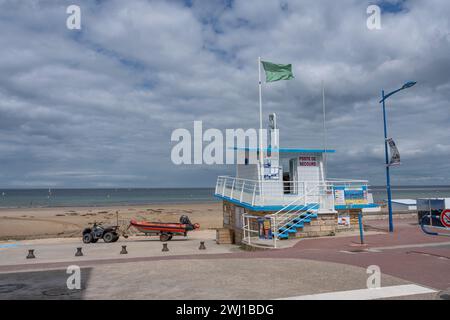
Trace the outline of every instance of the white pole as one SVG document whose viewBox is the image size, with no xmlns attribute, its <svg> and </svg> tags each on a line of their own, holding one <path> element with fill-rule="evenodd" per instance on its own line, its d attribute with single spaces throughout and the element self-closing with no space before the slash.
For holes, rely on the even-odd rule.
<svg viewBox="0 0 450 320">
<path fill-rule="evenodd" d="M 259 57 L 258 60 L 259 81 L 259 110 L 260 130 L 260 160 L 262 167 L 263 165 L 263 134 L 262 129 L 263 131 L 262 125 L 263 127 L 262 114 L 262 88 L 261 69 L 261 57 Z"/>
<path fill-rule="evenodd" d="M 324 154 L 324 163 L 323 176 L 324 180 L 326 180 L 327 164 L 327 152 L 326 154 L 327 148 L 327 139 L 326 120 L 326 111 L 325 98 L 325 94 L 324 81 L 322 81 L 322 88 L 323 116 L 323 133 L 324 135 L 323 140 L 325 153 Z"/>
<path fill-rule="evenodd" d="M 260 197 L 262 201 L 262 181 L 264 177 L 264 169 L 263 148 L 263 130 L 262 125 L 263 127 L 262 114 L 262 89 L 261 68 L 261 57 L 258 57 L 258 62 L 259 84 L 259 110 L 260 130 L 259 134 L 260 144 L 260 150 L 259 154 L 260 158 L 260 182 L 261 180 L 260 187 Z"/>
</svg>

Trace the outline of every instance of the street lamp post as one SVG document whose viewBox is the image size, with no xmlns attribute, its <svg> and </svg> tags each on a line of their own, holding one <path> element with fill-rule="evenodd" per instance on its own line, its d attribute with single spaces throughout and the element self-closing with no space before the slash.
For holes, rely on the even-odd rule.
<svg viewBox="0 0 450 320">
<path fill-rule="evenodd" d="M 392 198 L 390 180 L 390 169 L 388 151 L 388 145 L 387 126 L 386 111 L 385 104 L 385 100 L 396 93 L 405 89 L 413 87 L 417 82 L 410 81 L 404 84 L 401 88 L 394 91 L 386 95 L 385 94 L 384 90 L 382 90 L 382 100 L 379 102 L 382 103 L 383 117 L 384 127 L 385 149 L 385 153 L 386 175 L 386 180 L 387 186 L 386 184 L 388 199 L 389 221 L 389 232 L 394 232 L 393 221 L 392 202 Z"/>
</svg>

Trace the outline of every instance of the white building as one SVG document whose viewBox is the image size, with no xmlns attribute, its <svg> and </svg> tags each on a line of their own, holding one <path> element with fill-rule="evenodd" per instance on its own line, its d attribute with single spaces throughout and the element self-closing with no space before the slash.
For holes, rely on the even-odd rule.
<svg viewBox="0 0 450 320">
<path fill-rule="evenodd" d="M 333 235 L 339 230 L 338 221 L 340 216 L 345 215 L 345 221 L 349 221 L 349 228 L 355 227 L 358 215 L 362 209 L 378 207 L 370 199 L 367 181 L 327 179 L 324 167 L 324 156 L 335 153 L 335 150 L 289 148 L 279 148 L 279 139 L 275 115 L 270 115 L 269 142 L 267 148 L 242 148 L 237 151 L 245 153 L 245 159 L 249 158 L 250 153 L 256 152 L 257 164 L 248 164 L 249 161 L 236 166 L 236 173 L 235 177 L 223 176 L 218 178 L 215 191 L 215 196 L 223 200 L 224 228 L 232 230 L 235 243 L 256 244 L 268 239 L 275 247 L 277 240 L 295 237 L 309 237 L 329 235 Z M 263 165 L 260 160 L 261 152 L 263 156 Z"/>
<path fill-rule="evenodd" d="M 417 200 L 413 199 L 394 199 L 390 202 L 392 203 L 392 208 L 393 212 L 395 212 L 416 211 L 417 209 Z M 387 200 L 384 201 L 387 203 Z"/>
</svg>

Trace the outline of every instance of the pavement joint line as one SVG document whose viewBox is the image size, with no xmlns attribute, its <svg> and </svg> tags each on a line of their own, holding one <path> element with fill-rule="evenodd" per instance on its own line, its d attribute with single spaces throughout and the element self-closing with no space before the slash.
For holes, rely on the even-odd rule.
<svg viewBox="0 0 450 320">
<path fill-rule="evenodd" d="M 197 260 L 208 259 L 233 258 L 234 253 L 209 253 L 207 254 L 179 255 L 178 254 L 166 255 L 135 257 L 121 257 L 97 259 L 89 259 L 75 260 L 75 259 L 60 261 L 36 261 L 32 263 L 24 263 L 8 265 L 0 265 L 0 274 L 4 273 L 25 272 L 37 270 L 58 269 L 67 268 L 68 265 L 75 264 L 81 267 L 93 267 L 108 264 L 117 264 L 141 262 L 161 261 L 170 260 L 179 260 L 192 259 Z M 237 257 L 235 258 L 252 259 L 248 257 Z"/>
<path fill-rule="evenodd" d="M 450 258 L 446 256 L 431 253 L 416 251 L 408 251 L 407 254 L 418 254 L 428 256 L 430 256 L 445 260 L 450 260 Z"/>
<path fill-rule="evenodd" d="M 339 252 L 349 254 L 355 255 L 357 254 L 368 253 L 370 252 L 366 250 L 356 251 L 344 250 L 340 250 Z"/>
<path fill-rule="evenodd" d="M 379 252 L 385 250 L 405 249 L 410 248 L 419 248 L 432 247 L 445 246 L 449 246 L 450 242 L 438 242 L 436 243 L 415 244 L 405 245 L 392 246 L 380 247 L 376 247 L 366 249 L 369 251 L 375 252 Z"/>
<path fill-rule="evenodd" d="M 409 285 L 404 285 L 385 287 L 370 289 L 362 289 L 346 291 L 342 291 L 323 293 L 276 299 L 277 300 L 369 300 L 400 297 L 422 294 L 438 293 L 436 290 L 413 284 L 407 284 Z"/>
<path fill-rule="evenodd" d="M 353 255 L 358 253 L 344 250 L 340 250 L 339 252 L 348 254 L 352 254 Z"/>
</svg>

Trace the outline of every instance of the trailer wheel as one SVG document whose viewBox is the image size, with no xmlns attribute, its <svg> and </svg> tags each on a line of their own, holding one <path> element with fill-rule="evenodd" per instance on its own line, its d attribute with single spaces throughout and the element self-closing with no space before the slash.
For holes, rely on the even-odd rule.
<svg viewBox="0 0 450 320">
<path fill-rule="evenodd" d="M 161 233 L 160 236 L 160 241 L 164 242 L 169 241 L 172 237 L 172 235 L 165 233 Z"/>
</svg>

